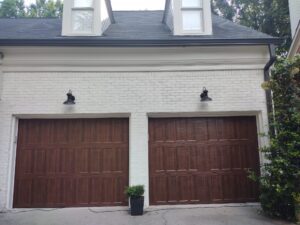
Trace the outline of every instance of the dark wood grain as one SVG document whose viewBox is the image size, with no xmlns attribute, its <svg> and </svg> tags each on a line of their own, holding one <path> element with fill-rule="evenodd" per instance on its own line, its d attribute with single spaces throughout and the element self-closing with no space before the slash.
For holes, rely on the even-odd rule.
<svg viewBox="0 0 300 225">
<path fill-rule="evenodd" d="M 128 129 L 128 119 L 47 119 L 36 120 L 19 120 L 19 126 L 16 161 L 15 183 L 14 194 L 14 208 L 61 207 L 108 206 L 127 205 L 127 200 L 123 193 L 125 186 L 128 186 L 129 151 L 128 142 L 129 138 Z"/>
<path fill-rule="evenodd" d="M 254 202 L 258 200 L 258 185 L 247 178 L 247 170 L 251 169 L 259 173 L 259 156 L 257 138 L 256 117 L 223 117 L 221 118 L 165 118 L 149 119 L 149 155 L 150 187 L 150 204 L 154 205 L 163 204 L 184 204 L 217 203 Z"/>
</svg>

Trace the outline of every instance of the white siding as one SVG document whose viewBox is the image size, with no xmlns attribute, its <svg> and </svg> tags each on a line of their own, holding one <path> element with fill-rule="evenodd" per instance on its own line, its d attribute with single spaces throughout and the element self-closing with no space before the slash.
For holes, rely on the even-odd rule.
<svg viewBox="0 0 300 225">
<path fill-rule="evenodd" d="M 299 23 L 300 17 L 300 0 L 289 0 L 290 16 L 291 24 L 291 28 L 292 36 L 296 35 L 295 34 L 295 32 Z"/>
</svg>

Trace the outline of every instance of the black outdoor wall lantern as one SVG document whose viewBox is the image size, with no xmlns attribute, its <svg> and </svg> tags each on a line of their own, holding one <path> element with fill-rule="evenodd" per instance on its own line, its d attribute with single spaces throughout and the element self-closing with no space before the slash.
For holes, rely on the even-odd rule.
<svg viewBox="0 0 300 225">
<path fill-rule="evenodd" d="M 204 87 L 203 86 L 203 91 L 200 96 L 201 100 L 201 102 L 212 101 L 212 98 L 208 97 L 208 90 Z"/>
<path fill-rule="evenodd" d="M 74 105 L 75 103 L 75 95 L 74 97 L 71 90 L 69 90 L 69 92 L 67 94 L 67 100 L 62 104 L 69 105 Z"/>
</svg>

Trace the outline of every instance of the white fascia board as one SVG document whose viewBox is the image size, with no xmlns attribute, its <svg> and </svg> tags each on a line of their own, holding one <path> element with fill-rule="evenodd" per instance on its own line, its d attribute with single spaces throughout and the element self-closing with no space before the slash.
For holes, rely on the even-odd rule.
<svg viewBox="0 0 300 225">
<path fill-rule="evenodd" d="M 256 46 L 212 46 L 210 47 L 192 47 L 180 48 L 176 47 L 170 48 L 98 48 L 79 47 L 71 48 L 66 47 L 62 48 L 56 47 L 4 47 L 3 51 L 5 54 L 5 61 L 3 67 L 4 71 L 31 70 L 39 69 L 55 71 L 56 70 L 72 71 L 76 70 L 81 71 L 97 70 L 122 71 L 135 71 L 172 70 L 188 70 L 196 70 L 216 68 L 263 68 L 269 59 L 268 47 Z"/>
</svg>

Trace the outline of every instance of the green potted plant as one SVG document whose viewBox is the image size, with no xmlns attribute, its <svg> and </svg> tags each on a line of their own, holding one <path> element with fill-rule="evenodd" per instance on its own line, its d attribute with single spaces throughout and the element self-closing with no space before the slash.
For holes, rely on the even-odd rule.
<svg viewBox="0 0 300 225">
<path fill-rule="evenodd" d="M 126 188 L 125 193 L 130 199 L 130 207 L 131 215 L 135 216 L 138 215 L 143 215 L 144 203 L 144 186 L 142 185 L 134 185 L 136 186 L 131 186 Z"/>
<path fill-rule="evenodd" d="M 295 205 L 295 215 L 297 222 L 297 224 L 300 224 L 300 193 L 295 193 L 293 194 Z"/>
</svg>

